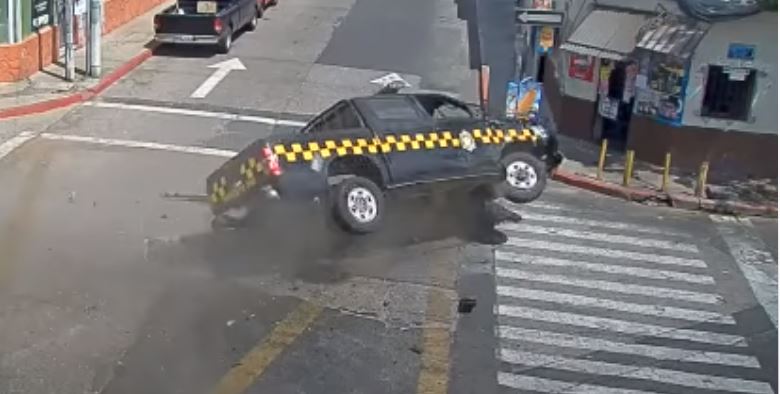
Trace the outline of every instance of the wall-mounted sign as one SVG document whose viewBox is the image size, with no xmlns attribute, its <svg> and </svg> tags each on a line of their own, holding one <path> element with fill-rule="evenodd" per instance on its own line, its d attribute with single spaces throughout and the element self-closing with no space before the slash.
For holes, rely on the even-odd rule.
<svg viewBox="0 0 780 394">
<path fill-rule="evenodd" d="M 555 40 L 555 28 L 549 26 L 536 27 L 536 52 L 540 54 L 545 54 L 551 50 L 554 46 Z"/>
<path fill-rule="evenodd" d="M 51 24 L 52 20 L 51 4 L 51 0 L 32 0 L 32 11 L 31 15 L 32 23 L 32 27 L 35 29 L 39 29 L 43 27 Z"/>
<path fill-rule="evenodd" d="M 569 59 L 569 77 L 572 78 L 592 82 L 594 74 L 594 57 L 590 56 L 573 53 L 568 53 Z"/>
<path fill-rule="evenodd" d="M 729 44 L 727 56 L 730 59 L 740 60 L 747 61 L 753 61 L 755 58 L 755 45 L 751 45 L 736 43 Z"/>
</svg>

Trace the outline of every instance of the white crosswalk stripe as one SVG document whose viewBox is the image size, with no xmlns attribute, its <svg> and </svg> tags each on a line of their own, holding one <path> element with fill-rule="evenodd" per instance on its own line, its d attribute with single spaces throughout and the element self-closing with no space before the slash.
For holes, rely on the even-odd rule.
<svg viewBox="0 0 780 394">
<path fill-rule="evenodd" d="M 685 320 L 697 322 L 709 322 L 723 324 L 736 324 L 732 317 L 713 312 L 665 306 L 630 303 L 601 298 L 531 289 L 524 289 L 507 286 L 497 286 L 497 295 L 511 297 L 519 299 L 534 300 L 585 307 L 600 308 L 663 318 Z"/>
<path fill-rule="evenodd" d="M 613 292 L 617 293 L 642 295 L 650 297 L 675 299 L 685 301 L 712 304 L 716 304 L 720 302 L 720 297 L 714 294 L 683 290 L 631 284 L 601 280 L 579 279 L 575 277 L 529 272 L 496 266 L 496 276 L 506 278 L 551 283 Z"/>
<path fill-rule="evenodd" d="M 563 204 L 536 202 L 520 207 L 508 204 L 509 209 L 521 213 L 524 221 L 500 225 L 499 229 L 508 233 L 508 242 L 495 250 L 497 336 L 499 345 L 497 356 L 502 366 L 497 375 L 498 384 L 507 389 L 554 393 L 643 393 L 693 390 L 745 393 L 773 393 L 771 384 L 755 378 L 762 375 L 761 364 L 749 352 L 746 339 L 738 333 L 735 319 L 731 316 L 694 238 L 655 226 L 580 218 L 577 209 Z M 587 216 L 599 217 L 591 210 Z"/>
<path fill-rule="evenodd" d="M 602 394 L 653 394 L 653 392 L 610 387 L 588 384 L 581 384 L 531 376 L 525 376 L 502 372 L 498 373 L 498 381 L 500 385 L 521 390 L 531 390 L 539 392 L 551 392 L 563 394 L 591 394 L 595 393 Z"/>
<path fill-rule="evenodd" d="M 639 237 L 575 230 L 543 226 L 539 226 L 527 224 L 505 223 L 499 227 L 514 232 L 545 235 L 549 235 L 591 240 L 610 243 L 628 244 L 634 246 L 667 249 L 685 252 L 698 253 L 698 249 L 695 245 L 664 240 L 650 239 L 643 237 Z"/>
<path fill-rule="evenodd" d="M 582 314 L 547 310 L 522 306 L 499 305 L 498 312 L 499 316 L 516 317 L 531 320 L 597 329 L 640 336 L 650 336 L 695 342 L 722 345 L 745 345 L 744 338 L 736 335 L 717 333 L 681 328 L 668 327 L 659 325 L 635 322 L 617 319 L 598 317 Z"/>
<path fill-rule="evenodd" d="M 642 367 L 581 359 L 577 359 L 534 353 L 500 349 L 500 359 L 505 362 L 532 367 L 544 367 L 576 372 L 582 372 L 610 376 L 648 380 L 708 390 L 724 390 L 742 393 L 764 393 L 769 394 L 774 392 L 768 383 L 735 378 L 731 378 L 708 375 L 651 367 Z"/>
<path fill-rule="evenodd" d="M 574 260 L 555 258 L 524 253 L 524 254 L 515 253 L 501 250 L 497 250 L 495 254 L 496 260 L 523 265 L 562 267 L 573 269 L 587 270 L 597 272 L 631 276 L 652 279 L 680 281 L 701 284 L 715 284 L 714 280 L 711 276 L 674 271 L 655 269 L 648 269 L 632 266 L 613 265 Z"/>
<path fill-rule="evenodd" d="M 761 366 L 754 357 L 739 354 L 680 349 L 669 347 L 639 344 L 620 343 L 601 339 L 584 337 L 539 330 L 514 327 L 502 327 L 498 329 L 500 338 L 519 340 L 556 346 L 594 351 L 602 351 L 648 357 L 663 360 L 670 360 L 695 362 L 757 368 Z"/>
<path fill-rule="evenodd" d="M 507 244 L 522 248 L 537 249 L 567 253 L 583 254 L 607 258 L 625 259 L 649 262 L 664 265 L 672 265 L 693 267 L 706 268 L 706 263 L 700 259 L 688 258 L 673 256 L 655 255 L 648 253 L 629 251 L 599 247 L 585 246 L 576 245 L 565 243 L 532 239 L 510 238 Z"/>
</svg>

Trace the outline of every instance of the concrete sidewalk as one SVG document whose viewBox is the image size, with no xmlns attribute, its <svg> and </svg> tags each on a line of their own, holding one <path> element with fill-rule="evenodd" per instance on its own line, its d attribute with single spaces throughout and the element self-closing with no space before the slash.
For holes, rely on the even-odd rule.
<svg viewBox="0 0 780 394">
<path fill-rule="evenodd" d="M 666 191 L 661 190 L 663 167 L 635 160 L 633 174 L 627 187 L 623 185 L 623 181 L 626 156 L 624 152 L 608 149 L 602 179 L 597 179 L 597 170 L 600 147 L 592 142 L 577 140 L 560 134 L 560 148 L 566 158 L 558 170 L 555 177 L 564 183 L 602 193 L 642 202 L 666 203 L 678 208 L 736 214 L 777 216 L 777 179 L 729 179 L 722 174 L 710 173 L 703 197 L 697 197 L 695 189 L 699 173 L 674 168 L 673 157 L 668 187 Z M 549 126 L 555 131 L 555 125 L 546 120 Z"/>
<path fill-rule="evenodd" d="M 83 47 L 75 53 L 77 76 L 74 82 L 64 80 L 65 71 L 63 62 L 54 63 L 24 81 L 0 84 L 0 119 L 38 113 L 74 104 L 92 97 L 123 76 L 151 55 L 154 34 L 153 27 L 153 16 L 173 2 L 167 1 L 159 6 L 154 8 L 102 37 L 102 75 L 99 79 L 86 77 L 86 51 Z"/>
</svg>

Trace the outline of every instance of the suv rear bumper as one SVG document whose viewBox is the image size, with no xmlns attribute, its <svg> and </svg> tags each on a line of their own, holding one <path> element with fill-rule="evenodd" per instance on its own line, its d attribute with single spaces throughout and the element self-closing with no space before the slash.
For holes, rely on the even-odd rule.
<svg viewBox="0 0 780 394">
<path fill-rule="evenodd" d="M 214 45 L 218 43 L 220 39 L 220 36 L 210 35 L 196 35 L 172 33 L 159 33 L 155 35 L 155 40 L 160 43 L 173 44 L 209 45 Z"/>
</svg>

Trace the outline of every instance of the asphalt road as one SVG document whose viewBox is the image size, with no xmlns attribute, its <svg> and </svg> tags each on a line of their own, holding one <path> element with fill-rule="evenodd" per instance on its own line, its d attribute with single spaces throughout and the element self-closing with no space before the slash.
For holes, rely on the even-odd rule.
<svg viewBox="0 0 780 394">
<path fill-rule="evenodd" d="M 396 71 L 418 88 L 470 95 L 467 22 L 459 20 L 457 4 L 447 1 L 428 2 L 405 21 L 372 0 L 323 2 L 285 0 L 269 13 L 255 32 L 243 34 L 228 57 L 199 50 L 166 48 L 94 102 L 61 113 L 15 122 L 13 126 L 39 135 L 0 160 L 0 393 L 314 393 L 669 392 L 777 392 L 777 329 L 757 299 L 765 300 L 765 289 L 748 280 L 758 273 L 775 278 L 774 301 L 776 305 L 777 224 L 776 220 L 740 220 L 631 204 L 551 183 L 541 201 L 525 206 L 506 205 L 522 214 L 524 221 L 500 225 L 510 242 L 496 248 L 465 241 L 450 219 L 414 203 L 398 206 L 383 232 L 367 237 L 348 237 L 317 216 L 302 214 L 261 228 L 215 233 L 209 228 L 210 214 L 202 202 L 205 178 L 231 152 L 264 135 L 291 132 L 299 124 L 340 97 L 373 92 L 369 80 Z M 189 96 L 214 71 L 206 66 L 237 56 L 248 70 L 235 71 L 202 100 Z M 418 40 L 387 35 L 398 22 Z M 469 314 L 455 310 L 460 298 L 477 300 Z M 442 63 L 463 64 L 438 75 Z"/>
</svg>

